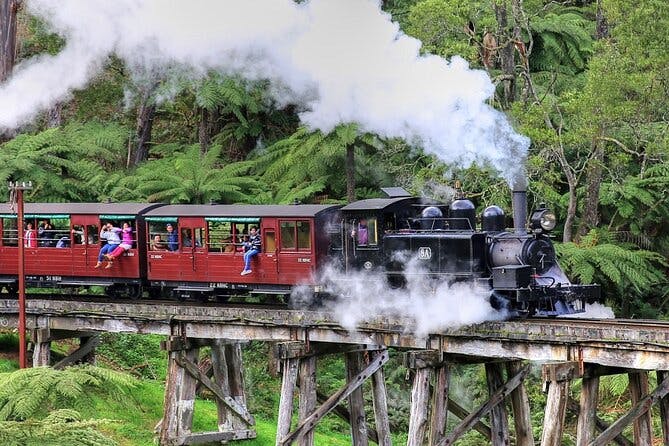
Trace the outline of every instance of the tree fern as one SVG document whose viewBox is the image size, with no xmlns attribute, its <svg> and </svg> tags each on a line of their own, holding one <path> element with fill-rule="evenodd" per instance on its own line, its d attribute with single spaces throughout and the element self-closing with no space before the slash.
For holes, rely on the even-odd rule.
<svg viewBox="0 0 669 446">
<path fill-rule="evenodd" d="M 97 430 L 111 423 L 107 420 L 82 420 L 78 412 L 70 409 L 55 410 L 42 420 L 14 421 L 0 421 L 0 444 L 7 446 L 113 446 L 118 444 Z"/>
<path fill-rule="evenodd" d="M 557 244 L 556 249 L 562 266 L 567 274 L 583 283 L 602 283 L 604 295 L 616 299 L 630 298 L 631 293 L 640 296 L 651 291 L 656 287 L 666 282 L 664 271 L 668 264 L 665 258 L 659 254 L 651 251 L 635 249 L 629 246 L 621 246 L 608 241 L 601 243 L 598 236 L 599 232 L 593 230 L 578 243 L 571 243 Z"/>
<path fill-rule="evenodd" d="M 90 389 L 95 388 L 103 390 L 114 395 L 120 394 L 136 384 L 133 378 L 121 373 L 88 365 L 84 365 L 58 370 L 44 367 L 24 369 L 8 373 L 0 373 L 0 420 L 24 420 L 49 410 L 79 404 L 86 399 Z"/>
</svg>

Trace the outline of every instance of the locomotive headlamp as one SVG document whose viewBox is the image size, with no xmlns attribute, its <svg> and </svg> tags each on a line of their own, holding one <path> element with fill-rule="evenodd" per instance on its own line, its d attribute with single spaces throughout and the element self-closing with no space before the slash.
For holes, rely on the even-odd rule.
<svg viewBox="0 0 669 446">
<path fill-rule="evenodd" d="M 536 230 L 540 229 L 544 231 L 548 232 L 554 229 L 556 225 L 556 218 L 555 214 L 551 211 L 547 209 L 540 209 L 535 211 L 532 215 L 531 220 L 531 225 L 532 229 Z"/>
</svg>

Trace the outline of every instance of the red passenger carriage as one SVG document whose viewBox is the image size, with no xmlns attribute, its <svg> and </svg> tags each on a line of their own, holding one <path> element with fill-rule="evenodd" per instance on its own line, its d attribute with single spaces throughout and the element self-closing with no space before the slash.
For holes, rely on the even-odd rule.
<svg viewBox="0 0 669 446">
<path fill-rule="evenodd" d="M 142 203 L 27 203 L 24 208 L 25 221 L 17 225 L 17 218 L 8 204 L 0 204 L 0 284 L 13 291 L 17 286 L 19 234 L 24 234 L 27 223 L 31 223 L 37 237 L 36 244 L 24 245 L 26 286 L 60 286 L 65 287 L 98 285 L 106 287 L 108 294 L 136 297 L 141 291 L 146 269 L 146 245 L 135 241 L 145 239 L 143 213 L 159 205 Z M 99 240 L 101 224 L 110 222 L 120 228 L 125 221 L 133 227 L 135 243 L 111 269 L 95 269 L 99 251 L 104 241 Z"/>
<path fill-rule="evenodd" d="M 333 242 L 340 233 L 339 206 L 322 205 L 167 205 L 153 209 L 146 214 L 148 278 L 149 284 L 169 291 L 179 298 L 208 296 L 212 294 L 223 297 L 241 292 L 285 294 L 296 284 L 314 284 L 313 272 L 334 250 Z M 243 239 L 253 225 L 259 229 L 262 241 L 262 251 L 252 261 L 252 274 L 240 276 L 243 267 Z M 158 236 L 160 241 L 152 243 Z M 168 233 L 168 223 L 172 228 Z"/>
</svg>

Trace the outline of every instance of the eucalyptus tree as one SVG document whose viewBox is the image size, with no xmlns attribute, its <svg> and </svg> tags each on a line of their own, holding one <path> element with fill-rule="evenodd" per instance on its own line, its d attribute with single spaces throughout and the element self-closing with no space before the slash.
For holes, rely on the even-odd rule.
<svg viewBox="0 0 669 446">
<path fill-rule="evenodd" d="M 205 204 L 211 201 L 226 203 L 258 203 L 267 199 L 266 188 L 258 178 L 250 173 L 252 162 L 226 163 L 220 158 L 224 148 L 220 145 L 212 145 L 206 154 L 201 154 L 199 144 L 183 146 L 175 144 L 164 144 L 153 148 L 154 155 L 164 157 L 149 161 L 138 168 L 134 175 L 129 176 L 111 193 L 118 196 L 119 191 L 135 188 L 140 196 L 151 202 Z"/>
</svg>

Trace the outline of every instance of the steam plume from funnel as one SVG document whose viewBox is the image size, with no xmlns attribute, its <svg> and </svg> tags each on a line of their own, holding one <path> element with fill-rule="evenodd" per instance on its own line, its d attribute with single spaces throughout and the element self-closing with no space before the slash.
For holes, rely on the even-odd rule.
<svg viewBox="0 0 669 446">
<path fill-rule="evenodd" d="M 314 0 L 297 4 L 291 0 L 194 0 L 187 2 L 176 0 L 27 0 L 27 11 L 41 18 L 67 41 L 63 50 L 55 56 L 40 56 L 19 64 L 8 82 L 0 87 L 0 130 L 16 127 L 34 118 L 38 112 L 68 98 L 74 90 L 84 88 L 102 69 L 111 53 L 122 58 L 129 69 L 137 73 L 163 73 L 177 69 L 197 80 L 212 70 L 250 80 L 270 80 L 273 97 L 278 105 L 298 104 L 302 121 L 311 128 L 328 132 L 340 123 L 357 122 L 361 130 L 376 133 L 384 137 L 400 137 L 420 145 L 443 160 L 465 165 L 475 161 L 489 161 L 512 183 L 518 178 L 525 178 L 521 167 L 530 141 L 513 131 L 506 118 L 485 103 L 493 94 L 495 88 L 484 71 L 471 69 L 461 57 L 454 57 L 449 61 L 439 57 L 420 54 L 421 42 L 403 34 L 387 14 L 382 12 L 378 0 Z"/>
</svg>

